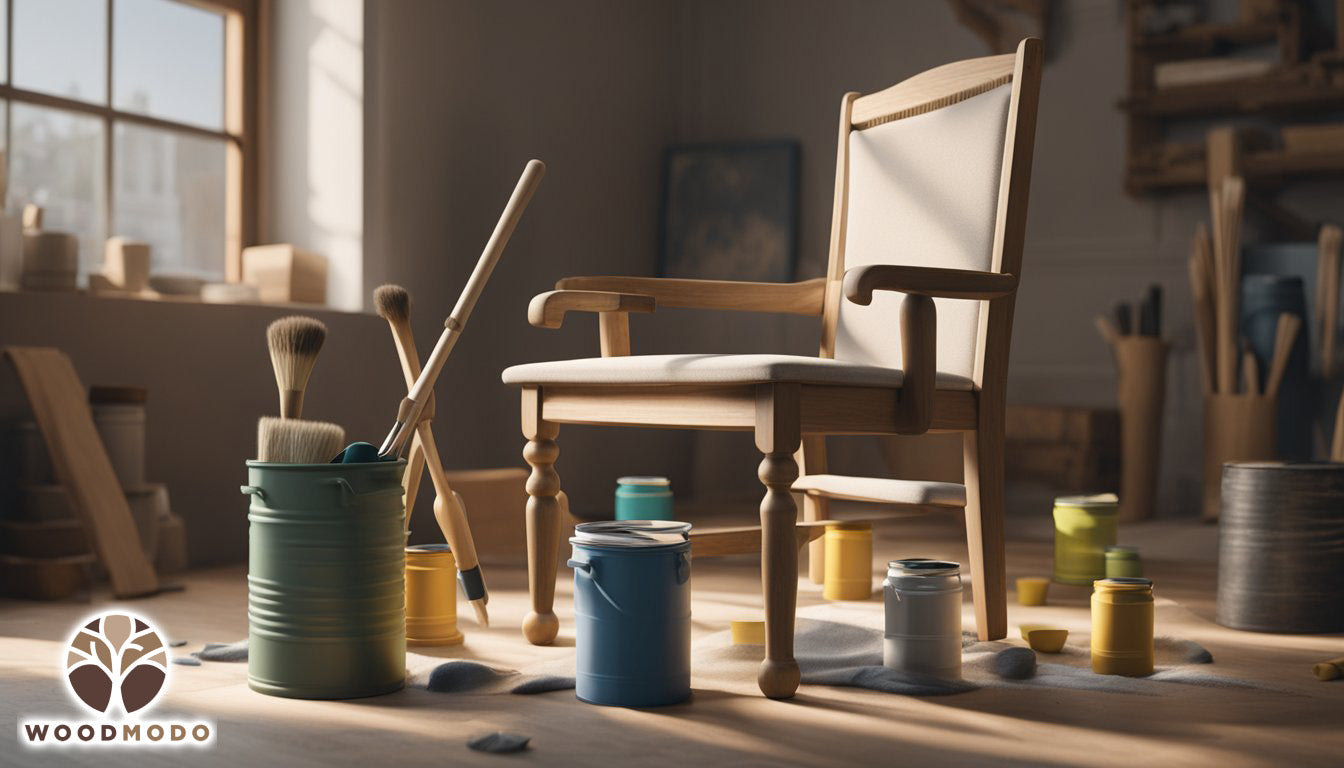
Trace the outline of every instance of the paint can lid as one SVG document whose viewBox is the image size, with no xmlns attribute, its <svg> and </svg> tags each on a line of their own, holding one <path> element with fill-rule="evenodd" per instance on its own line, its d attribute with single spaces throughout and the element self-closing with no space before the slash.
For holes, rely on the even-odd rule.
<svg viewBox="0 0 1344 768">
<path fill-rule="evenodd" d="M 1112 591 L 1124 591 L 1147 590 L 1152 588 L 1153 584 L 1152 579 L 1137 577 L 1110 577 L 1093 581 L 1093 589 L 1104 589 Z"/>
<path fill-rule="evenodd" d="M 888 566 L 889 575 L 914 576 L 944 576 L 959 573 L 960 566 L 959 562 L 922 558 L 909 558 L 889 561 Z"/>
<path fill-rule="evenodd" d="M 1113 493 L 1102 493 L 1100 494 L 1064 496 L 1055 498 L 1055 506 L 1093 508 L 1115 507 L 1119 501 L 1118 496 Z"/>
<path fill-rule="evenodd" d="M 626 521 L 601 521 L 577 524 L 575 534 L 570 543 L 611 547 L 655 547 L 679 544 L 688 541 L 691 524 L 677 521 L 630 520 Z"/>
<path fill-rule="evenodd" d="M 434 553 L 439 552 L 452 552 L 450 545 L 446 543 L 431 543 L 429 544 L 409 545 L 405 548 L 407 552 Z"/>
<path fill-rule="evenodd" d="M 653 476 L 624 476 L 617 479 L 618 485 L 651 486 L 670 486 L 670 481 L 667 477 Z"/>
</svg>

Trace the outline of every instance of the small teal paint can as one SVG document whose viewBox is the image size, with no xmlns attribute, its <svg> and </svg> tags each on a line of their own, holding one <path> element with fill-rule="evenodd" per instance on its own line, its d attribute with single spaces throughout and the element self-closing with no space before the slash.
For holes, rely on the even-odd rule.
<svg viewBox="0 0 1344 768">
<path fill-rule="evenodd" d="M 577 525 L 570 541 L 574 551 L 567 565 L 575 570 L 574 603 L 577 654 L 576 695 L 580 700 L 601 706 L 654 707 L 680 703 L 690 697 L 691 594 L 689 524 L 675 521 L 604 521 Z"/>
<path fill-rule="evenodd" d="M 646 520 L 673 521 L 675 517 L 673 506 L 673 496 L 668 478 L 652 476 L 627 476 L 618 478 L 615 496 L 615 519 L 619 521 Z"/>
</svg>

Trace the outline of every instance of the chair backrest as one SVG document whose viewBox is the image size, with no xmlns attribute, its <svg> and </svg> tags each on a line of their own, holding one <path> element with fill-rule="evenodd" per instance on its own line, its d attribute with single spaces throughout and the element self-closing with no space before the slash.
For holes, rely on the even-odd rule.
<svg viewBox="0 0 1344 768">
<path fill-rule="evenodd" d="M 868 95 L 846 94 L 841 109 L 834 213 L 821 356 L 869 364 L 901 368 L 899 321 L 900 293 L 879 292 L 868 307 L 843 300 L 840 290 L 846 268 L 874 264 L 899 264 L 1006 272 L 1020 276 L 1023 236 L 1041 68 L 1041 41 L 1029 38 L 1012 54 L 956 62 L 920 74 L 884 90 Z M 968 378 L 983 390 L 993 383 L 1001 393 L 1005 381 L 1013 306 L 1012 296 L 990 302 L 937 299 L 937 370 Z"/>
</svg>

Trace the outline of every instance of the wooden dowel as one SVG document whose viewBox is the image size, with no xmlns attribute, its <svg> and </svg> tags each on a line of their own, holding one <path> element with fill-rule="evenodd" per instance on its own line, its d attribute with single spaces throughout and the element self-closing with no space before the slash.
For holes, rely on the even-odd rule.
<svg viewBox="0 0 1344 768">
<path fill-rule="evenodd" d="M 1278 319 L 1273 357 L 1266 387 L 1266 395 L 1271 398 L 1276 397 L 1284 377 L 1293 346 L 1302 323 L 1298 316 L 1288 313 L 1281 313 Z"/>
</svg>

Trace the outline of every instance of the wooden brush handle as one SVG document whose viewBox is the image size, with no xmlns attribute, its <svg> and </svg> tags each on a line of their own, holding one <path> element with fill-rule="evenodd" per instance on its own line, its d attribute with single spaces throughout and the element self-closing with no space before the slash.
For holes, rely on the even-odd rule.
<svg viewBox="0 0 1344 768">
<path fill-rule="evenodd" d="M 280 390 L 280 414 L 281 418 L 292 419 L 297 419 L 301 418 L 304 398 L 304 390 Z"/>
<path fill-rule="evenodd" d="M 1331 460 L 1338 462 L 1344 462 L 1344 395 L 1342 395 L 1336 412 L 1335 425 L 1332 443 Z"/>
<path fill-rule="evenodd" d="M 1269 398 L 1276 397 L 1286 372 L 1289 359 L 1301 325 L 1301 321 L 1298 316 L 1288 313 L 1281 313 L 1278 319 L 1274 351 L 1265 391 Z"/>
</svg>

